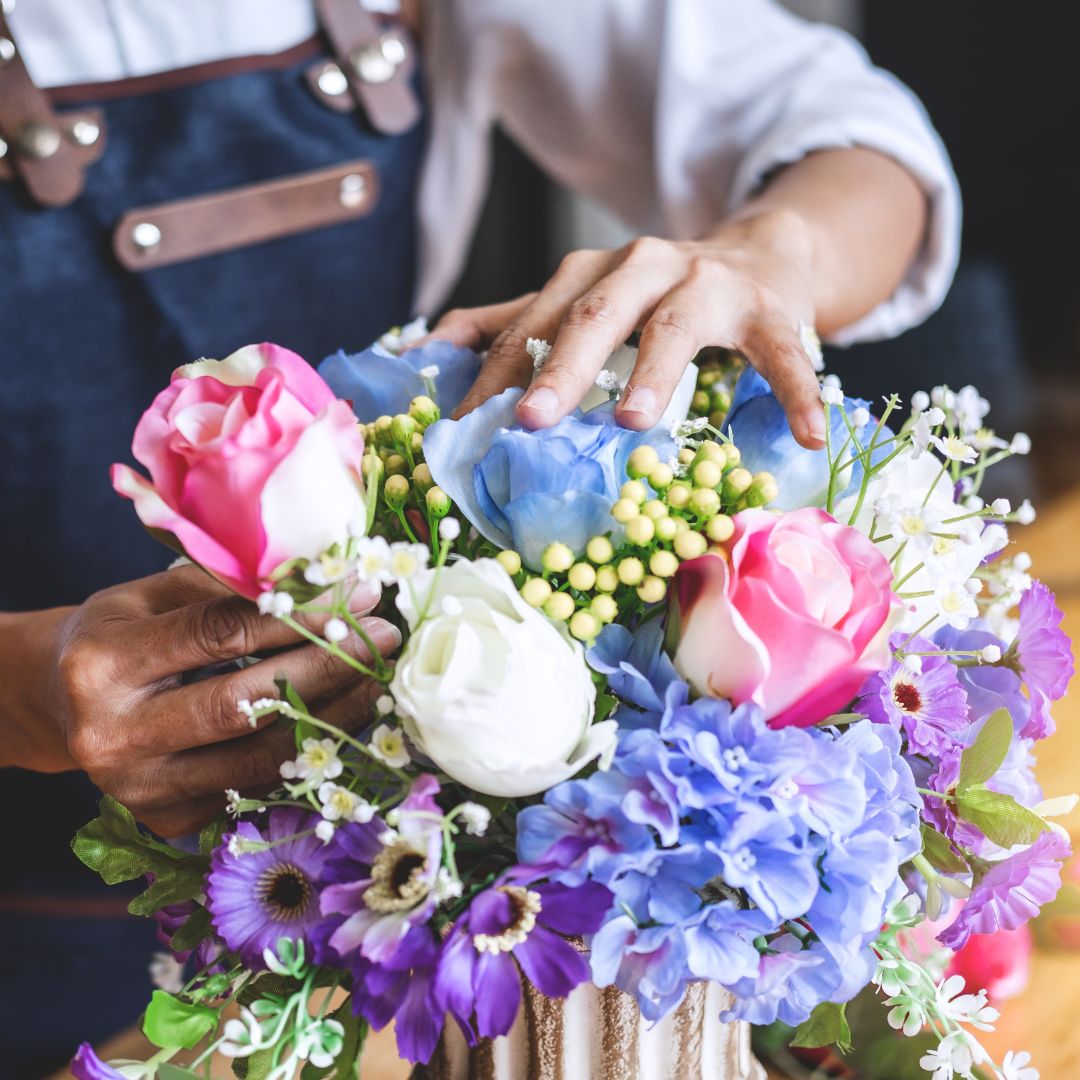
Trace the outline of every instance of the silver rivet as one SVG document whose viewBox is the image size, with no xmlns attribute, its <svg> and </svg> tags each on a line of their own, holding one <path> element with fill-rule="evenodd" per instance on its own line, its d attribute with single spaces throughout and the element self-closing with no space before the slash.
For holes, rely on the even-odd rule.
<svg viewBox="0 0 1080 1080">
<path fill-rule="evenodd" d="M 401 38 L 395 34 L 384 34 L 380 40 L 380 49 L 385 59 L 396 66 L 402 64 L 406 58 L 406 50 L 405 45 Z"/>
<path fill-rule="evenodd" d="M 16 49 L 14 43 L 11 39 L 4 37 L 0 37 L 0 66 L 4 65 L 13 59 L 16 53 Z"/>
<path fill-rule="evenodd" d="M 348 88 L 348 81 L 344 73 L 338 65 L 333 63 L 327 63 L 322 69 L 318 77 L 317 83 L 320 90 L 329 96 L 337 97 L 347 92 Z"/>
<path fill-rule="evenodd" d="M 93 145 L 98 139 L 100 135 L 100 128 L 98 124 L 90 120 L 77 120 L 70 126 L 70 136 L 78 145 L 86 147 Z"/>
<path fill-rule="evenodd" d="M 381 43 L 377 43 L 353 50 L 349 58 L 358 77 L 366 83 L 375 85 L 384 83 L 390 80 L 394 75 L 397 65 L 394 60 L 387 56 Z"/>
<path fill-rule="evenodd" d="M 8 148 L 8 144 L 0 137 L 0 160 L 6 155 Z"/>
<path fill-rule="evenodd" d="M 344 207 L 352 209 L 360 206 L 363 202 L 366 194 L 367 182 L 363 175 L 356 173 L 350 173 L 342 178 L 339 188 L 339 200 Z"/>
<path fill-rule="evenodd" d="M 55 126 L 45 123 L 31 122 L 24 125 L 18 133 L 16 139 L 16 149 L 20 155 L 30 160 L 42 160 L 52 157 L 61 146 L 61 138 L 59 130 Z"/>
<path fill-rule="evenodd" d="M 135 247 L 143 254 L 149 254 L 155 251 L 160 245 L 162 237 L 160 229 L 151 222 L 139 222 L 131 228 L 131 239 Z"/>
</svg>

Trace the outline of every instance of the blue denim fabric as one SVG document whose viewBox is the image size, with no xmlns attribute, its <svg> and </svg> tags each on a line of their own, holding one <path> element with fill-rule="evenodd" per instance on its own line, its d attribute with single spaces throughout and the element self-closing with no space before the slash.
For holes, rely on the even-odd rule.
<svg viewBox="0 0 1080 1080">
<path fill-rule="evenodd" d="M 338 114 L 316 101 L 303 80 L 304 64 L 287 71 L 247 74 L 172 91 L 103 103 L 108 141 L 102 159 L 88 170 L 86 191 L 70 208 L 35 207 L 17 183 L 0 186 L 0 610 L 30 609 L 80 601 L 96 589 L 163 569 L 172 556 L 144 533 L 131 509 L 112 492 L 107 472 L 112 461 L 129 461 L 133 426 L 177 365 L 203 355 L 222 357 L 244 343 L 273 340 L 316 362 L 339 348 L 355 349 L 409 317 L 416 259 L 415 192 L 425 125 L 393 138 L 371 131 L 359 113 Z M 149 991 L 146 967 L 152 947 L 152 927 L 144 920 L 90 921 L 0 912 L 0 1072 L 6 1077 L 40 1077 L 70 1053 L 80 1038 L 100 1039 L 133 1022 Z M 360 158 L 374 163 L 382 189 L 373 212 L 354 222 L 139 274 L 124 272 L 111 253 L 111 231 L 116 220 L 131 208 L 289 175 Z M 93 791 L 82 777 L 41 777 L 7 769 L 3 775 L 4 807 L 23 807 L 0 858 L 0 896 L 94 894 L 104 887 L 68 851 L 67 840 L 93 813 Z"/>
</svg>

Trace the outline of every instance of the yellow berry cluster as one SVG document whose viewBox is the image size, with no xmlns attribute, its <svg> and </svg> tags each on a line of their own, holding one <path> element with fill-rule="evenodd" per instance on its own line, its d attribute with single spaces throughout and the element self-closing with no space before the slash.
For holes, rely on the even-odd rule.
<svg viewBox="0 0 1080 1080">
<path fill-rule="evenodd" d="M 696 359 L 699 370 L 695 393 L 691 402 L 690 413 L 691 417 L 706 417 L 711 425 L 717 429 L 721 429 L 731 404 L 732 389 L 744 362 L 736 354 L 720 349 L 706 349 Z"/>
<path fill-rule="evenodd" d="M 723 544 L 734 534 L 733 514 L 745 508 L 766 505 L 778 496 L 776 480 L 769 473 L 752 474 L 739 464 L 740 454 L 733 444 L 709 440 L 680 450 L 677 468 L 661 461 L 652 446 L 639 446 L 628 459 L 628 477 L 612 510 L 618 546 L 610 534 L 594 536 L 586 546 L 583 558 L 577 558 L 567 545 L 554 542 L 543 551 L 538 573 L 524 571 L 519 554 L 509 549 L 496 557 L 516 581 L 523 599 L 555 620 L 566 622 L 573 637 L 589 642 L 622 612 L 638 611 L 665 601 L 670 583 L 681 563 L 713 550 L 724 554 Z"/>
<path fill-rule="evenodd" d="M 451 508 L 451 501 L 448 495 L 434 483 L 429 467 L 423 460 L 423 436 L 426 429 L 440 418 L 438 406 L 429 396 L 418 396 L 411 401 L 408 412 L 391 416 L 385 415 L 364 426 L 365 452 L 362 462 L 362 472 L 366 485 L 381 485 L 382 501 L 397 518 L 404 532 L 409 532 L 404 516 L 405 509 L 416 508 L 430 524 L 445 516 Z"/>
</svg>

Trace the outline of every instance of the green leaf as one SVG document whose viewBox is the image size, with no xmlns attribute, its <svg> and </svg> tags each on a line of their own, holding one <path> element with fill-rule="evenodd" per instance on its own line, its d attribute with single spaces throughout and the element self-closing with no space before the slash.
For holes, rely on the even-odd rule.
<svg viewBox="0 0 1080 1080">
<path fill-rule="evenodd" d="M 1012 796 L 992 791 L 978 784 L 957 795 L 957 812 L 960 817 L 979 828 L 987 839 L 1000 846 L 1007 848 L 1019 844 L 1032 844 L 1049 826 L 1036 814 L 1019 804 Z"/>
<path fill-rule="evenodd" d="M 154 875 L 154 882 L 128 905 L 132 914 L 149 915 L 162 906 L 191 899 L 201 893 L 208 861 L 205 857 L 189 854 L 156 840 L 140 830 L 130 812 L 114 799 L 104 796 L 99 803 L 100 816 L 78 831 L 71 844 L 73 852 L 81 861 L 100 875 L 106 883 L 113 884 L 136 879 L 147 874 Z"/>
<path fill-rule="evenodd" d="M 157 1080 L 204 1080 L 199 1074 L 166 1061 L 157 1065 Z"/>
<path fill-rule="evenodd" d="M 308 713 L 308 708 L 292 684 L 286 678 L 280 677 L 274 680 L 280 695 L 292 708 L 304 713 Z M 321 734 L 319 730 L 309 723 L 301 719 L 295 722 L 294 732 L 296 749 L 299 751 L 305 739 L 312 738 L 319 738 Z"/>
<path fill-rule="evenodd" d="M 965 873 L 969 870 L 966 862 L 957 854 L 953 850 L 949 841 L 944 835 L 923 823 L 922 827 L 923 853 L 933 867 L 940 871 L 948 873 Z"/>
<path fill-rule="evenodd" d="M 845 1014 L 845 1005 L 826 1001 L 816 1006 L 809 1018 L 798 1027 L 791 1042 L 792 1047 L 807 1048 L 816 1048 L 835 1044 L 844 1053 L 851 1049 L 851 1032 Z"/>
<path fill-rule="evenodd" d="M 351 1007 L 351 998 L 346 998 L 333 1014 L 331 1018 L 342 1024 L 344 1031 L 342 1048 L 330 1067 L 321 1069 L 309 1063 L 301 1071 L 301 1080 L 318 1080 L 323 1076 L 333 1080 L 354 1080 L 358 1073 L 357 1064 L 369 1030 L 368 1024 L 359 1017 L 355 1015 Z"/>
<path fill-rule="evenodd" d="M 218 1010 L 201 1005 L 186 1003 L 162 990 L 155 990 L 143 1020 L 143 1034 L 155 1045 L 162 1048 L 181 1047 L 187 1049 L 194 1048 L 218 1023 Z"/>
<path fill-rule="evenodd" d="M 170 947 L 177 952 L 189 951 L 195 948 L 205 940 L 211 933 L 211 920 L 209 911 L 203 907 L 198 907 L 179 929 L 177 929 L 170 939 Z"/>
<path fill-rule="evenodd" d="M 222 815 L 204 827 L 199 833 L 199 853 L 209 858 L 215 848 L 220 845 L 222 838 L 228 827 L 226 816 Z"/>
<path fill-rule="evenodd" d="M 998 771 L 1007 755 L 1014 731 L 1011 717 L 1007 709 L 999 709 L 986 720 L 973 745 L 964 750 L 961 758 L 957 791 L 962 793 L 969 788 L 986 782 Z"/>
<path fill-rule="evenodd" d="M 235 1076 L 240 1080 L 263 1080 L 269 1073 L 273 1064 L 273 1055 L 274 1049 L 271 1047 L 257 1052 L 249 1056 L 234 1059 L 232 1067 Z"/>
</svg>

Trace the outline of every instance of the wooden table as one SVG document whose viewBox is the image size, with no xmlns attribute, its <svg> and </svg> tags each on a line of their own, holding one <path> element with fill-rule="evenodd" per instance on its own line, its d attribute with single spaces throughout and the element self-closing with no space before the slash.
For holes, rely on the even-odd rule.
<svg viewBox="0 0 1080 1080">
<path fill-rule="evenodd" d="M 995 1034 L 983 1036 L 983 1042 L 999 1061 L 1008 1049 L 1029 1049 L 1044 1080 L 1074 1080 L 1080 1076 L 1080 952 L 1056 954 L 1036 953 L 1030 986 L 1022 995 L 1002 1005 L 1002 1017 Z M 1080 490 L 1044 510 L 1035 524 L 1025 529 L 1013 529 L 1018 549 L 1030 552 L 1037 575 L 1055 590 L 1066 617 L 1064 628 L 1080 643 Z M 1056 706 L 1057 733 L 1040 746 L 1038 772 L 1047 796 L 1080 792 L 1080 684 L 1072 694 Z M 398 1058 L 391 1028 L 370 1036 L 362 1059 L 363 1080 L 406 1080 L 411 1069 Z M 104 1058 L 138 1058 L 153 1051 L 135 1028 L 100 1046 Z M 1064 822 L 1074 836 L 1074 846 L 1080 851 L 1080 808 Z M 215 1076 L 231 1078 L 231 1071 L 226 1064 Z M 50 1080 L 63 1080 L 71 1075 L 65 1071 Z"/>
</svg>

